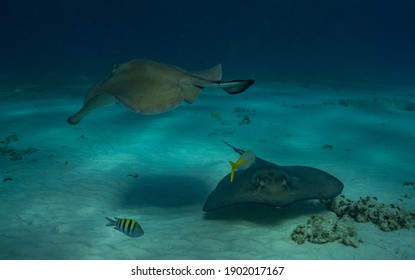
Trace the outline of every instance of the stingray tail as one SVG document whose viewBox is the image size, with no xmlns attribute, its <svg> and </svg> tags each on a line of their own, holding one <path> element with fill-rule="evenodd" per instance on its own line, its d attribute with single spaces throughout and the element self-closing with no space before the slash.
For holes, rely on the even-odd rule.
<svg viewBox="0 0 415 280">
<path fill-rule="evenodd" d="M 249 88 L 251 85 L 255 83 L 255 81 L 251 79 L 247 79 L 249 80 L 243 80 L 221 81 L 220 81 L 197 80 L 193 82 L 193 85 L 201 89 L 206 88 L 204 87 L 217 88 L 221 88 L 230 94 L 237 94 L 242 92 Z"/>
<path fill-rule="evenodd" d="M 249 88 L 255 81 L 251 79 L 247 79 L 249 80 L 236 80 L 225 82 L 218 82 L 218 86 L 230 94 L 237 94 L 242 92 Z"/>
<path fill-rule="evenodd" d="M 245 151 L 241 149 L 235 147 L 228 143 L 223 140 L 221 140 L 222 142 L 229 146 L 237 153 L 241 155 L 245 153 Z"/>
</svg>

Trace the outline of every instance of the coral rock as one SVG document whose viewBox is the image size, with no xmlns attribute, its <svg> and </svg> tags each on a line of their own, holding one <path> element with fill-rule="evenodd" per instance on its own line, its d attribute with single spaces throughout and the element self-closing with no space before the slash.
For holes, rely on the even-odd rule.
<svg viewBox="0 0 415 280">
<path fill-rule="evenodd" d="M 302 244 L 306 241 L 318 244 L 320 244 L 337 241 L 347 246 L 358 247 L 362 240 L 358 237 L 351 218 L 346 215 L 339 219 L 335 213 L 328 212 L 321 215 L 312 215 L 305 225 L 301 225 L 296 228 L 291 235 L 292 239 L 299 244 Z"/>
<path fill-rule="evenodd" d="M 388 205 L 378 202 L 377 197 L 367 197 L 354 201 L 347 199 L 343 194 L 331 200 L 323 201 L 323 202 L 329 210 L 334 212 L 338 217 L 342 217 L 346 215 L 358 222 L 371 222 L 384 231 L 391 231 L 403 228 L 408 228 L 415 227 L 415 211 L 410 211 L 401 206 L 395 206 L 394 204 Z"/>
</svg>

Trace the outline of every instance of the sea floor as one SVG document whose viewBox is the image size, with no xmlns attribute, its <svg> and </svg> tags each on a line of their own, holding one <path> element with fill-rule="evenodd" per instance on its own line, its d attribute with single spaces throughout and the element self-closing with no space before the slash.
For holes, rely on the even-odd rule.
<svg viewBox="0 0 415 280">
<path fill-rule="evenodd" d="M 122 105 L 109 105 L 93 112 L 75 126 L 66 123 L 66 118 L 80 108 L 85 93 L 94 82 L 85 78 L 61 84 L 12 84 L 0 88 L 0 150 L 0 259 L 415 259 L 415 228 L 384 232 L 371 223 L 355 223 L 357 233 L 363 241 L 357 248 L 336 242 L 321 244 L 310 243 L 298 244 L 291 239 L 291 234 L 298 225 L 306 224 L 311 215 L 325 213 L 326 209 L 316 201 L 302 202 L 283 208 L 254 205 L 238 206 L 207 214 L 202 211 L 204 202 L 220 180 L 230 172 L 229 160 L 235 161 L 239 155 L 220 141 L 226 141 L 239 148 L 253 150 L 257 156 L 280 165 L 301 165 L 315 167 L 334 175 L 344 183 L 343 194 L 350 199 L 371 196 L 386 204 L 395 204 L 415 210 L 415 90 L 406 89 L 370 90 L 346 90 L 278 84 L 256 84 L 240 95 L 229 95 L 219 90 L 204 90 L 193 105 L 184 104 L 173 110 L 159 115 L 143 116 L 135 114 Z M 131 238 L 107 226 L 105 218 L 113 216 L 138 220 L 145 232 L 143 237 Z"/>
</svg>

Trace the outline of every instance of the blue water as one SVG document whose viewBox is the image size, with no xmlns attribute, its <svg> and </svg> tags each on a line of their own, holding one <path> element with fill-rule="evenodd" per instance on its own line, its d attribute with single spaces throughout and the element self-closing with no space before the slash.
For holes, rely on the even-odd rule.
<svg viewBox="0 0 415 280">
<path fill-rule="evenodd" d="M 228 162 L 238 156 L 219 140 L 225 140 L 243 149 L 252 149 L 260 157 L 280 165 L 306 165 L 324 170 L 338 177 L 345 185 L 343 193 L 353 199 L 373 195 L 387 204 L 400 203 L 410 209 L 414 208 L 414 174 L 415 35 L 413 30 L 415 5 L 413 1 L 247 0 L 203 1 L 189 0 L 167 1 L 158 0 L 120 1 L 87 0 L 31 1 L 0 1 L 0 142 L 0 148 L 13 147 L 21 158 L 2 150 L 0 161 L 0 259 L 329 259 L 415 259 L 413 228 L 386 233 L 369 224 L 358 224 L 357 228 L 364 242 L 359 248 L 350 248 L 338 243 L 298 245 L 290 239 L 290 233 L 298 224 L 305 224 L 310 215 L 325 212 L 313 201 L 279 209 L 256 206 L 217 215 L 205 215 L 202 210 L 204 202 L 216 185 L 230 170 Z M 122 63 L 136 58 L 149 59 L 175 65 L 190 70 L 201 70 L 222 62 L 224 80 L 255 78 L 256 83 L 244 93 L 230 96 L 218 90 L 204 90 L 196 102 L 159 115 L 141 117 L 122 106 L 112 105 L 94 111 L 77 126 L 68 125 L 65 119 L 78 110 L 88 89 L 111 70 L 111 63 Z M 138 239 L 131 239 L 106 226 L 105 216 L 138 219 L 146 234 Z"/>
<path fill-rule="evenodd" d="M 95 74 L 99 72 L 105 73 L 112 62 L 120 63 L 135 58 L 146 58 L 181 66 L 187 69 L 205 68 L 220 61 L 226 68 L 226 78 L 242 75 L 260 80 L 308 82 L 333 81 L 349 84 L 367 81 L 413 83 L 415 59 L 415 37 L 413 33 L 415 4 L 411 1 L 361 1 L 355 0 L 341 1 L 319 0 L 311 2 L 302 0 L 264 1 L 247 0 L 207 1 L 182 0 L 174 1 L 153 0 L 99 1 L 63 1 L 4 1 L 0 2 L 1 73 L 20 72 L 69 72 Z"/>
</svg>

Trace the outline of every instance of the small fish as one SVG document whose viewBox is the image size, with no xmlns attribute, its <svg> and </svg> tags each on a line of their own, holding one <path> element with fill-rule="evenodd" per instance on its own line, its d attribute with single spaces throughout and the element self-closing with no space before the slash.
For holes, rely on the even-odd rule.
<svg viewBox="0 0 415 280">
<path fill-rule="evenodd" d="M 230 164 L 232 169 L 231 172 L 231 174 L 230 181 L 233 182 L 234 176 L 234 174 L 237 169 L 242 170 L 248 169 L 251 165 L 255 162 L 256 156 L 251 150 L 248 150 L 241 154 L 241 155 L 237 161 L 235 162 L 229 161 Z"/>
<path fill-rule="evenodd" d="M 221 119 L 218 112 L 215 112 L 211 111 L 211 118 L 214 118 L 220 120 Z"/>
<path fill-rule="evenodd" d="M 115 220 L 105 217 L 109 222 L 106 226 L 114 226 L 115 229 L 131 237 L 139 237 L 145 234 L 144 233 L 144 232 L 140 225 L 135 221 L 130 219 L 125 219 L 114 217 Z"/>
</svg>

